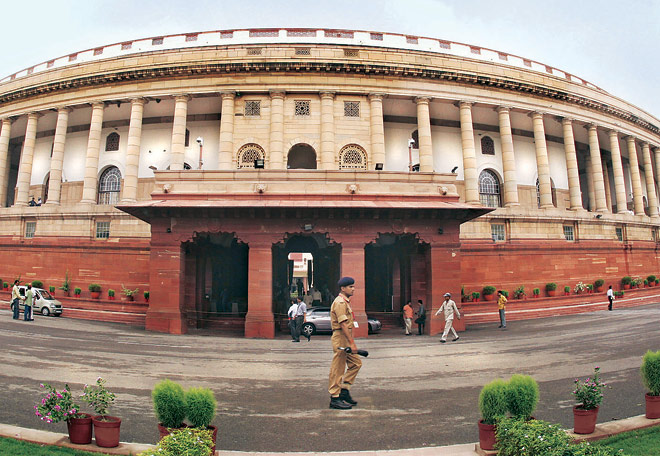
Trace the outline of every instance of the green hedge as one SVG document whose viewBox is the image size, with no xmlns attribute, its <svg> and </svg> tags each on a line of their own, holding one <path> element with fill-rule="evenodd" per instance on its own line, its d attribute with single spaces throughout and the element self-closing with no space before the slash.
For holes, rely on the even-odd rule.
<svg viewBox="0 0 660 456">
<path fill-rule="evenodd" d="M 656 396 L 660 395 L 660 351 L 653 352 L 653 351 L 648 350 L 644 356 L 641 367 L 641 371 L 643 383 L 652 395 Z"/>
</svg>

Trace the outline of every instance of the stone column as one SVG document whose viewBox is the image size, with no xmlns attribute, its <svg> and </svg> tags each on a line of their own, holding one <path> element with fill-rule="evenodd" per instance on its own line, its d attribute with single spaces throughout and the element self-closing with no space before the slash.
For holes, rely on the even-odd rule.
<svg viewBox="0 0 660 456">
<path fill-rule="evenodd" d="M 141 98 L 131 100 L 131 109 L 125 167 L 125 172 L 122 196 L 122 202 L 135 202 L 137 198 L 138 172 L 140 151 L 143 113 L 145 100 Z"/>
<path fill-rule="evenodd" d="M 540 193 L 540 208 L 543 209 L 554 207 L 552 199 L 552 192 L 548 158 L 543 119 L 543 113 L 535 112 L 532 115 L 534 135 L 538 176 Z"/>
<path fill-rule="evenodd" d="M 101 137 L 104 112 L 104 102 L 94 102 L 92 105 L 92 112 L 87 146 L 85 167 L 84 184 L 81 203 L 96 204 L 97 200 L 98 180 L 98 166 L 101 144 Z"/>
<path fill-rule="evenodd" d="M 644 208 L 642 187 L 636 148 L 635 138 L 631 136 L 626 137 L 631 173 L 631 178 L 632 180 L 631 185 L 633 193 L 633 206 L 635 215 L 645 215 Z"/>
<path fill-rule="evenodd" d="M 48 199 L 46 204 L 59 205 L 61 198 L 62 171 L 63 167 L 64 149 L 65 145 L 69 114 L 72 110 L 67 107 L 58 108 L 58 114 L 55 133 L 50 166 L 50 170 L 48 190 Z"/>
<path fill-rule="evenodd" d="M 382 103 L 384 96 L 383 94 L 369 94 L 370 106 L 370 118 L 371 122 L 370 126 L 371 134 L 371 145 L 372 149 L 371 160 L 372 164 L 379 163 L 385 163 L 385 157 L 384 131 L 383 116 L 383 110 Z"/>
<path fill-rule="evenodd" d="M 346 239 L 341 241 L 341 276 L 350 276 L 355 279 L 357 291 L 351 299 L 351 307 L 353 311 L 354 318 L 358 323 L 359 327 L 354 329 L 353 334 L 355 338 L 366 338 L 368 335 L 368 324 L 365 303 L 365 244 L 364 240 L 352 239 Z"/>
<path fill-rule="evenodd" d="M 173 126 L 171 140 L 171 155 L 170 170 L 184 170 L 185 150 L 185 143 L 186 123 L 188 102 L 190 98 L 188 95 L 177 95 L 175 98 L 175 104 Z"/>
<path fill-rule="evenodd" d="M 459 103 L 461 132 L 463 161 L 464 182 L 465 192 L 465 203 L 480 204 L 476 160 L 476 156 L 472 118 L 471 111 L 472 102 L 463 101 Z"/>
<path fill-rule="evenodd" d="M 654 148 L 655 158 L 655 165 L 656 163 L 655 170 L 656 175 L 655 173 L 656 182 L 660 187 L 660 147 L 656 147 Z"/>
<path fill-rule="evenodd" d="M 430 98 L 424 97 L 417 97 L 415 100 L 417 107 L 418 137 L 419 148 L 420 172 L 433 172 L 434 170 L 431 131 L 429 107 Z"/>
<path fill-rule="evenodd" d="M 595 210 L 598 212 L 607 212 L 606 200 L 605 196 L 604 183 L 602 171 L 602 164 L 598 137 L 597 132 L 597 125 L 591 124 L 587 126 L 588 130 L 591 164 L 592 167 L 591 172 L 592 176 L 595 202 Z"/>
<path fill-rule="evenodd" d="M 642 146 L 642 151 L 644 163 L 644 169 L 646 181 L 648 203 L 650 216 L 656 218 L 659 216 L 658 211 L 658 202 L 656 193 L 651 159 L 650 148 L 649 144 L 643 141 Z"/>
<path fill-rule="evenodd" d="M 615 189 L 615 196 L 617 208 L 617 213 L 625 213 L 627 210 L 627 202 L 623 169 L 619 144 L 618 133 L 616 130 L 609 130 L 610 146 L 612 159 L 613 177 Z"/>
<path fill-rule="evenodd" d="M 335 138 L 334 115 L 334 104 L 335 92 L 320 92 L 321 102 L 321 169 L 328 170 L 332 170 L 337 169 L 335 155 Z"/>
<path fill-rule="evenodd" d="M 272 309 L 272 240 L 255 236 L 249 240 L 248 261 L 248 307 L 245 322 L 244 333 L 246 338 L 274 338 L 275 332 L 275 324 Z"/>
<path fill-rule="evenodd" d="M 270 126 L 270 138 L 268 168 L 275 169 L 285 169 L 284 154 L 283 148 L 284 112 L 284 101 L 285 93 L 274 91 L 270 93 L 271 103 Z"/>
<path fill-rule="evenodd" d="M 608 168 L 606 163 L 602 161 L 602 170 L 604 182 L 604 187 L 606 200 L 606 204 L 608 211 L 612 212 L 611 190 L 610 185 Z"/>
<path fill-rule="evenodd" d="M 10 162 L 9 147 L 9 143 L 11 135 L 11 128 L 12 120 L 8 118 L 3 118 L 1 122 L 2 125 L 0 133 L 0 207 L 5 207 L 7 198 Z"/>
<path fill-rule="evenodd" d="M 500 136 L 502 151 L 502 158 L 504 185 L 504 205 L 507 207 L 520 205 L 519 204 L 517 178 L 514 149 L 511 125 L 510 119 L 509 108 L 501 106 L 497 108 L 499 116 L 499 122 Z"/>
<path fill-rule="evenodd" d="M 587 170 L 586 174 L 587 178 L 588 193 L 589 211 L 595 211 L 596 205 L 595 194 L 594 190 L 593 169 L 591 158 L 587 156 L 586 160 L 586 164 Z"/>
<path fill-rule="evenodd" d="M 219 170 L 228 170 L 232 168 L 232 162 L 234 150 L 233 138 L 234 130 L 235 92 L 221 92 L 222 103 L 220 127 L 219 142 Z"/>
<path fill-rule="evenodd" d="M 562 118 L 564 144 L 567 170 L 570 199 L 570 210 L 578 210 L 583 209 L 581 193 L 580 187 L 579 172 L 572 123 L 572 119 L 568 118 Z"/>
<path fill-rule="evenodd" d="M 27 206 L 28 202 L 30 188 L 34 149 L 36 140 L 37 126 L 39 114 L 33 112 L 28 114 L 26 132 L 20 162 L 17 183 L 17 192 L 14 206 Z"/>
</svg>

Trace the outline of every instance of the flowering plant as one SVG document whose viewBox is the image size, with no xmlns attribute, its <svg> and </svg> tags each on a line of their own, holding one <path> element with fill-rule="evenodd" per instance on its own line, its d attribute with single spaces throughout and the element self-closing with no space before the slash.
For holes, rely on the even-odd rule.
<svg viewBox="0 0 660 456">
<path fill-rule="evenodd" d="M 108 415 L 108 410 L 115 400 L 115 394 L 107 390 L 105 386 L 106 381 L 99 376 L 96 381 L 96 385 L 85 385 L 83 391 L 82 398 L 89 406 L 93 408 L 98 415 L 100 415 L 102 420 Z"/>
<path fill-rule="evenodd" d="M 575 387 L 573 394 L 576 399 L 580 403 L 577 408 L 584 410 L 591 410 L 597 408 L 602 403 L 603 397 L 602 391 L 608 385 L 600 380 L 600 368 L 596 366 L 592 377 L 588 377 L 584 382 L 578 378 L 574 379 Z"/>
<path fill-rule="evenodd" d="M 587 287 L 586 286 L 583 282 L 578 282 L 574 288 L 574 292 L 576 293 L 580 293 L 584 291 Z"/>
<path fill-rule="evenodd" d="M 65 421 L 71 418 L 77 418 L 83 416 L 79 411 L 80 407 L 74 403 L 68 383 L 64 389 L 58 392 L 55 388 L 48 384 L 41 384 L 40 387 L 48 391 L 38 404 L 34 406 L 36 416 L 49 423 L 56 423 L 61 421 Z"/>
</svg>

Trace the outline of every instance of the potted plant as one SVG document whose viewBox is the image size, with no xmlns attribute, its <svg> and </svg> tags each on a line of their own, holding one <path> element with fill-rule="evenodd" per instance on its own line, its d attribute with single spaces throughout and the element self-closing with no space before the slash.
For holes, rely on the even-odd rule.
<svg viewBox="0 0 660 456">
<path fill-rule="evenodd" d="M 139 288 L 133 289 L 135 290 L 127 289 L 122 283 L 122 292 L 126 297 L 128 301 L 133 301 L 134 299 L 135 294 L 139 293 Z"/>
<path fill-rule="evenodd" d="M 465 287 L 463 285 L 461 288 L 461 302 L 465 302 L 469 300 L 469 295 L 466 295 L 465 291 Z"/>
<path fill-rule="evenodd" d="M 482 294 L 485 301 L 494 301 L 495 299 L 495 294 L 496 288 L 492 286 L 485 286 L 482 290 Z"/>
<path fill-rule="evenodd" d="M 82 399 L 98 414 L 92 418 L 96 443 L 98 447 L 109 448 L 117 447 L 119 444 L 121 420 L 120 418 L 108 415 L 108 410 L 115 400 L 115 394 L 107 390 L 105 386 L 106 381 L 102 378 L 98 377 L 95 385 L 85 385 L 83 391 Z"/>
<path fill-rule="evenodd" d="M 35 415 L 43 421 L 50 423 L 56 423 L 62 421 L 66 421 L 69 435 L 69 440 L 75 444 L 87 444 L 91 443 L 92 435 L 92 420 L 91 415 L 79 412 L 80 408 L 74 401 L 68 384 L 60 392 L 48 384 L 41 384 L 40 387 L 46 389 L 46 394 L 34 407 L 35 411 Z"/>
<path fill-rule="evenodd" d="M 655 286 L 656 286 L 660 285 L 660 279 L 658 278 L 656 278 L 655 282 Z"/>
<path fill-rule="evenodd" d="M 148 291 L 144 291 L 143 295 L 145 299 L 145 302 L 149 303 L 150 292 Z"/>
<path fill-rule="evenodd" d="M 582 282 L 578 282 L 574 288 L 574 292 L 577 294 L 579 294 L 583 293 L 586 289 L 586 287 L 584 283 Z"/>
<path fill-rule="evenodd" d="M 507 411 L 507 384 L 504 380 L 496 379 L 485 385 L 482 389 L 479 396 L 479 407 L 482 419 L 478 422 L 479 436 L 479 445 L 482 450 L 493 450 L 495 447 L 495 437 L 497 421 L 505 416 Z"/>
<path fill-rule="evenodd" d="M 512 376 L 508 383 L 506 391 L 507 408 L 513 417 L 523 420 L 530 420 L 539 400 L 539 388 L 537 382 L 531 376 L 525 375 L 517 374 Z"/>
<path fill-rule="evenodd" d="M 152 400 L 155 412 L 158 422 L 158 427 L 161 438 L 169 434 L 172 429 L 185 427 L 184 421 L 186 416 L 186 406 L 184 390 L 178 383 L 165 379 L 155 385 L 152 391 Z"/>
<path fill-rule="evenodd" d="M 8 282 L 3 282 L 3 288 L 6 292 L 9 288 L 9 286 Z"/>
<path fill-rule="evenodd" d="M 93 299 L 99 299 L 101 292 L 101 286 L 97 284 L 91 283 L 88 288 L 90 292 L 92 300 Z"/>
<path fill-rule="evenodd" d="M 115 290 L 111 289 L 108 289 L 108 296 L 109 300 L 115 300 Z"/>
<path fill-rule="evenodd" d="M 564 289 L 564 294 L 565 296 L 569 296 L 570 294 L 571 289 L 570 286 L 565 286 Z"/>
<path fill-rule="evenodd" d="M 596 365 L 593 376 L 588 378 L 584 381 L 575 378 L 575 387 L 573 394 L 579 404 L 573 407 L 574 421 L 574 432 L 577 434 L 590 434 L 594 432 L 596 423 L 599 406 L 602 402 L 603 398 L 603 388 L 607 385 L 600 380 L 600 368 Z"/>
<path fill-rule="evenodd" d="M 649 286 L 649 281 L 646 279 L 644 279 L 643 282 L 644 288 L 648 288 Z"/>
<path fill-rule="evenodd" d="M 476 291 L 472 293 L 472 301 L 475 302 L 479 302 L 480 294 L 481 293 Z"/>
<path fill-rule="evenodd" d="M 35 288 L 43 288 L 43 282 L 39 280 L 35 280 L 31 282 L 32 287 Z"/>
<path fill-rule="evenodd" d="M 521 285 L 514 290 L 514 298 L 517 299 L 523 299 L 525 296 L 525 290 L 523 285 Z"/>
<path fill-rule="evenodd" d="M 624 276 L 621 280 L 622 285 L 625 291 L 631 288 L 632 281 L 632 277 L 628 276 Z"/>
<path fill-rule="evenodd" d="M 534 298 L 538 298 L 540 294 L 540 289 L 538 288 L 534 288 L 533 291 L 533 296 Z"/>
<path fill-rule="evenodd" d="M 74 297 L 79 298 L 81 294 L 81 288 L 77 287 L 74 290 Z"/>
<path fill-rule="evenodd" d="M 597 279 L 596 281 L 595 279 L 594 285 L 596 289 L 597 292 L 603 292 L 604 280 L 602 279 Z"/>
<path fill-rule="evenodd" d="M 594 293 L 593 292 L 594 287 L 593 284 L 587 284 L 586 287 L 588 294 Z"/>
<path fill-rule="evenodd" d="M 68 274 L 68 269 L 65 275 L 65 280 L 60 288 L 63 292 L 64 296 L 69 296 L 70 294 L 70 286 L 71 288 L 70 280 Z"/>
<path fill-rule="evenodd" d="M 49 290 L 50 294 L 54 296 L 55 294 L 55 287 L 53 286 L 49 286 Z"/>
<path fill-rule="evenodd" d="M 185 393 L 185 399 L 186 413 L 189 422 L 192 427 L 208 430 L 212 432 L 212 437 L 213 445 L 211 454 L 215 454 L 217 435 L 218 428 L 215 426 L 210 425 L 216 414 L 217 402 L 212 391 L 207 388 L 189 388 Z"/>
<path fill-rule="evenodd" d="M 649 392 L 646 393 L 646 418 L 651 419 L 655 419 L 660 418 L 660 350 L 655 352 L 649 350 L 643 357 L 641 368 L 641 374 L 643 382 Z"/>
<path fill-rule="evenodd" d="M 643 283 L 641 279 L 638 277 L 636 277 L 632 279 L 631 286 L 635 288 L 639 288 L 642 284 Z"/>
<path fill-rule="evenodd" d="M 547 295 L 550 297 L 554 297 L 556 294 L 557 283 L 547 283 L 546 285 L 546 289 Z"/>
<path fill-rule="evenodd" d="M 183 455 L 190 456 L 213 456 L 211 449 L 213 445 L 211 431 L 201 429 L 189 428 L 191 429 L 172 430 L 174 431 L 159 441 L 155 448 L 147 450 L 141 453 L 137 456 L 179 456 Z"/>
</svg>

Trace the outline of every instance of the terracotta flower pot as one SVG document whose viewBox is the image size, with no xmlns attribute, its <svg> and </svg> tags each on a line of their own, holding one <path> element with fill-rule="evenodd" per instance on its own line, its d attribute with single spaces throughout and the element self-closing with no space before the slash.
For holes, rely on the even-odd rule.
<svg viewBox="0 0 660 456">
<path fill-rule="evenodd" d="M 95 292 L 94 291 L 90 292 L 91 294 L 91 298 L 94 299 L 98 299 L 100 298 L 100 294 L 102 293 L 98 292 Z"/>
<path fill-rule="evenodd" d="M 97 446 L 105 448 L 111 448 L 119 446 L 121 418 L 110 416 L 100 417 L 102 416 L 96 416 L 92 418 L 96 443 Z"/>
<path fill-rule="evenodd" d="M 91 443 L 92 437 L 92 415 L 83 412 L 84 418 L 70 418 L 67 422 L 68 433 L 70 442 L 74 444 L 87 444 Z"/>
<path fill-rule="evenodd" d="M 624 284 L 623 287 L 624 290 L 629 290 L 631 287 L 631 285 L 629 284 Z"/>
<path fill-rule="evenodd" d="M 495 301 L 495 295 L 493 294 L 486 294 L 488 295 L 483 295 L 484 301 Z"/>
<path fill-rule="evenodd" d="M 585 410 L 575 407 L 573 408 L 574 420 L 574 433 L 579 434 L 590 434 L 594 432 L 597 420 L 597 417 L 599 408 L 597 407 L 593 409 Z"/>
<path fill-rule="evenodd" d="M 646 398 L 646 418 L 651 419 L 656 419 L 660 418 L 660 396 L 654 396 L 647 392 L 645 396 Z"/>
<path fill-rule="evenodd" d="M 547 293 L 549 297 L 552 297 L 556 296 L 556 290 L 547 290 Z"/>
<path fill-rule="evenodd" d="M 490 425 L 483 423 L 483 419 L 478 422 L 479 436 L 479 445 L 482 450 L 492 450 L 495 448 L 496 438 L 496 425 Z"/>
<path fill-rule="evenodd" d="M 596 290 L 596 291 L 600 293 L 601 292 L 603 292 L 603 286 L 599 286 L 601 287 L 597 287 Z"/>
<path fill-rule="evenodd" d="M 216 426 L 209 426 L 207 429 L 212 431 L 212 440 L 213 442 L 212 453 L 210 454 L 215 455 L 216 449 L 216 445 L 218 429 Z"/>
</svg>

